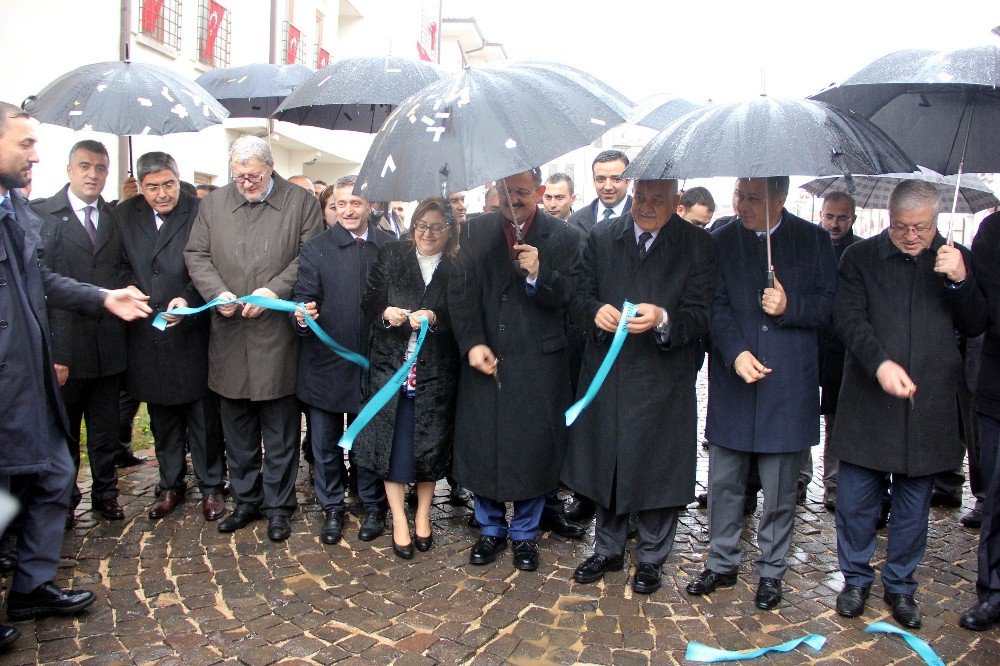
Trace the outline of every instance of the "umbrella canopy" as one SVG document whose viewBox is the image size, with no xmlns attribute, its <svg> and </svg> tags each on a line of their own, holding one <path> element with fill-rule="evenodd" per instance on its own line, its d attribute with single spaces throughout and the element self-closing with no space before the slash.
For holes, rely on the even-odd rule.
<svg viewBox="0 0 1000 666">
<path fill-rule="evenodd" d="M 356 190 L 371 200 L 413 200 L 442 193 L 442 175 L 452 191 L 471 189 L 493 180 L 531 169 L 591 142 L 626 119 L 633 105 L 620 93 L 580 70 L 561 64 L 542 62 L 504 62 L 472 68 L 428 86 L 402 104 L 379 131 L 360 171 Z"/>
<path fill-rule="evenodd" d="M 374 133 L 382 126 L 396 105 L 424 87 L 442 78 L 445 72 L 435 64 L 393 56 L 345 58 L 319 70 L 306 79 L 274 112 L 273 117 L 278 120 L 317 127 Z"/>
<path fill-rule="evenodd" d="M 223 121 L 230 113 L 198 84 L 168 69 L 151 64 L 128 62 L 101 62 L 82 66 L 59 77 L 48 85 L 36 96 L 29 97 L 22 106 L 41 122 L 77 129 L 123 135 L 167 134 L 198 131 Z"/>
<path fill-rule="evenodd" d="M 200 85 L 229 111 L 232 117 L 268 118 L 275 111 L 282 101 L 313 74 L 312 70 L 300 64 L 283 65 L 263 64 L 252 64 L 243 66 L 211 69 L 200 76 L 195 81 Z"/>
<path fill-rule="evenodd" d="M 813 98 L 850 110 L 870 120 L 887 134 L 916 162 L 943 174 L 956 174 L 965 160 L 963 170 L 982 173 L 1000 171 L 1000 135 L 995 131 L 1000 124 L 1000 47 L 982 46 L 949 51 L 905 50 L 889 54 L 868 65 L 839 85 L 817 94 Z"/>
<path fill-rule="evenodd" d="M 637 105 L 631 117 L 631 123 L 659 131 L 663 131 L 672 123 L 685 114 L 696 109 L 702 108 L 706 105 L 669 94 L 656 94 L 641 100 Z"/>
<path fill-rule="evenodd" d="M 851 194 L 858 207 L 886 209 L 892 189 L 900 182 L 907 179 L 919 179 L 935 184 L 941 194 L 941 210 L 951 210 L 956 185 L 959 181 L 958 176 L 946 176 L 920 166 L 917 172 L 909 173 L 885 174 L 876 176 L 838 177 L 819 178 L 808 182 L 800 187 L 816 197 L 824 198 L 833 192 L 845 192 Z M 978 176 L 966 174 L 961 177 L 958 203 L 956 212 L 966 214 L 974 213 L 991 208 L 1000 206 L 1000 202 L 989 186 Z"/>
<path fill-rule="evenodd" d="M 871 174 L 912 171 L 917 168 L 892 141 L 873 125 L 842 110 L 819 102 L 762 96 L 743 102 L 708 107 L 688 113 L 648 143 L 631 163 L 624 176 L 637 179 L 673 179 L 727 176 L 740 177 L 760 177 L 794 175 L 814 175 Z"/>
</svg>

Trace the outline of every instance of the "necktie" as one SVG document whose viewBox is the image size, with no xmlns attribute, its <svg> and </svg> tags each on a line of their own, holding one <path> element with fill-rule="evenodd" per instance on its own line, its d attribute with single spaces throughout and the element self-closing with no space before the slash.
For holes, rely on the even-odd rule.
<svg viewBox="0 0 1000 666">
<path fill-rule="evenodd" d="M 94 206 L 86 206 L 84 209 L 84 227 L 91 241 L 92 245 L 94 245 L 96 241 L 96 228 L 93 221 L 92 216 L 94 210 Z"/>
<path fill-rule="evenodd" d="M 356 244 L 360 245 L 359 246 L 364 244 L 366 240 L 360 237 L 356 237 L 355 240 Z"/>
<path fill-rule="evenodd" d="M 606 208 L 603 214 L 603 216 L 602 221 L 606 221 L 614 217 L 614 210 L 610 208 Z"/>
<path fill-rule="evenodd" d="M 652 237 L 652 234 L 648 232 L 642 232 L 638 238 L 638 248 L 639 252 L 640 260 L 646 256 L 647 252 L 647 245 L 649 241 Z"/>
</svg>

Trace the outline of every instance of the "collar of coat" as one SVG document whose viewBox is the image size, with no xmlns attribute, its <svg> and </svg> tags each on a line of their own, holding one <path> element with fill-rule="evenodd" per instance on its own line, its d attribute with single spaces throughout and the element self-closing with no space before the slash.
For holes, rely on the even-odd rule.
<svg viewBox="0 0 1000 666">
<path fill-rule="evenodd" d="M 339 247 L 346 247 L 356 243 L 355 236 L 349 231 L 338 223 L 329 229 Z M 394 237 L 379 228 L 369 220 L 367 241 L 373 243 L 380 248 L 390 239 L 394 240 Z"/>
<path fill-rule="evenodd" d="M 61 190 L 52 196 L 35 204 L 37 209 L 43 212 L 54 215 L 63 211 L 75 214 L 68 197 L 69 185 L 68 182 Z M 94 205 L 98 208 L 99 215 L 104 215 L 111 209 L 101 195 Z"/>
<path fill-rule="evenodd" d="M 910 256 L 905 253 L 895 245 L 889 235 L 889 229 L 887 228 L 881 232 L 877 238 L 878 252 L 879 259 L 883 261 L 895 255 L 901 255 Z M 946 242 L 943 236 L 938 231 L 932 240 L 930 246 L 920 253 L 917 257 L 922 257 L 928 254 L 934 255 L 941 246 Z"/>
<path fill-rule="evenodd" d="M 186 218 L 192 202 L 192 196 L 181 190 L 179 196 L 177 203 L 171 211 L 160 216 L 165 225 L 169 219 L 174 219 L 175 217 Z M 120 210 L 127 207 L 139 212 L 143 216 L 147 215 L 152 216 L 154 210 L 140 193 L 118 204 Z"/>
<path fill-rule="evenodd" d="M 276 210 L 281 210 L 291 189 L 299 186 L 290 183 L 275 171 L 272 171 L 273 185 L 270 191 L 262 203 L 270 206 Z M 244 205 L 250 205 L 250 203 L 240 192 L 235 182 L 231 182 L 224 188 L 228 190 L 227 195 L 227 202 L 232 212 L 234 212 Z"/>
<path fill-rule="evenodd" d="M 636 237 L 634 231 L 636 224 L 630 211 L 617 218 L 612 218 L 614 238 L 620 241 L 626 240 L 636 247 Z M 648 250 L 647 255 L 664 242 L 665 237 L 672 236 L 684 224 L 689 224 L 674 212 L 658 232 Z"/>
</svg>

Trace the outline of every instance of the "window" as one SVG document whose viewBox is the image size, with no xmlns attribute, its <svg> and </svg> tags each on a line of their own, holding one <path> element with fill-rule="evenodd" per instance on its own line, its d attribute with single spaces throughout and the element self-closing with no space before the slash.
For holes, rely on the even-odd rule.
<svg viewBox="0 0 1000 666">
<path fill-rule="evenodd" d="M 283 64 L 305 64 L 306 58 L 306 37 L 296 26 L 292 25 L 290 21 L 285 21 L 283 28 L 283 43 L 284 47 Z"/>
<path fill-rule="evenodd" d="M 179 50 L 181 45 L 181 0 L 140 0 L 140 19 L 139 32 L 167 46 Z"/>
<path fill-rule="evenodd" d="M 193 180 L 195 185 L 209 185 L 214 184 L 215 176 L 210 174 L 205 173 L 196 171 L 194 174 Z"/>
<path fill-rule="evenodd" d="M 231 25 L 230 12 L 223 6 L 214 0 L 199 0 L 198 39 L 198 58 L 200 62 L 215 67 L 227 67 L 230 63 L 230 47 Z"/>
</svg>

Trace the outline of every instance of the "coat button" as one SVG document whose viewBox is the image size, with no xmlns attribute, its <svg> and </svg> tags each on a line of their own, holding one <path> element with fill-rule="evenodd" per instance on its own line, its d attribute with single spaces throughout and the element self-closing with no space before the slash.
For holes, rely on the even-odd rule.
<svg viewBox="0 0 1000 666">
<path fill-rule="evenodd" d="M 426 359 L 421 359 L 419 360 L 419 364 L 421 367 L 425 367 L 427 363 L 426 364 Z"/>
<path fill-rule="evenodd" d="M 504 324 L 500 324 L 499 327 L 500 332 L 505 331 L 505 326 Z"/>
<path fill-rule="evenodd" d="M 3 287 L 7 285 L 7 283 L 6 279 L 0 278 L 0 287 Z"/>
<path fill-rule="evenodd" d="M 152 275 L 155 277 L 158 277 L 160 274 L 160 272 L 158 271 L 153 271 Z"/>
<path fill-rule="evenodd" d="M 5 320 L 0 320 L 0 329 L 4 329 L 8 327 L 8 322 Z"/>
<path fill-rule="evenodd" d="M 2 372 L 6 370 L 7 369 L 7 365 L 6 362 L 0 362 L 0 372 Z"/>
<path fill-rule="evenodd" d="M 767 332 L 768 330 L 768 326 L 766 325 L 762 325 L 761 330 L 763 332 Z"/>
<path fill-rule="evenodd" d="M 504 293 L 501 297 L 501 301 L 506 301 L 508 300 L 508 296 L 505 294 Z"/>
</svg>

